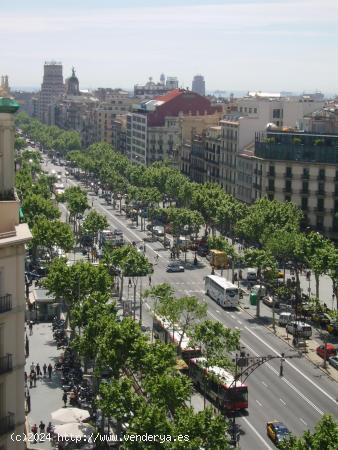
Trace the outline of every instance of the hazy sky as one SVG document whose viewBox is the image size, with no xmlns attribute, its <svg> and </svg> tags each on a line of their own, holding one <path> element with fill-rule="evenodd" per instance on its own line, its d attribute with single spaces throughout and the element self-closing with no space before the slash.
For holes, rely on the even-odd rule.
<svg viewBox="0 0 338 450">
<path fill-rule="evenodd" d="M 190 86 L 194 74 L 200 73 L 205 76 L 207 89 L 238 90 L 319 90 L 332 93 L 338 92 L 338 0 L 330 0 L 129 0 L 53 0 L 17 0 L 1 3 L 0 42 L 0 74 L 9 74 L 11 86 L 39 86 L 42 78 L 44 60 L 57 60 L 63 63 L 65 76 L 69 75 L 74 64 L 80 82 L 80 87 L 93 87 L 104 86 L 130 88 L 136 83 L 144 83 L 150 75 L 157 81 L 161 73 L 178 77 L 182 86 Z"/>
</svg>

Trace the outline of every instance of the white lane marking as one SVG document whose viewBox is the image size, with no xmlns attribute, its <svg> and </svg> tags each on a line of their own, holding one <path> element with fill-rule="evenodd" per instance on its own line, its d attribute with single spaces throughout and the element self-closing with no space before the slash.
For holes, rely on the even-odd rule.
<svg viewBox="0 0 338 450">
<path fill-rule="evenodd" d="M 268 363 L 265 363 L 265 366 L 269 368 L 272 372 L 276 374 L 280 380 L 281 380 L 289 386 L 295 392 L 307 403 L 321 415 L 325 413 L 318 407 L 301 392 L 289 381 L 284 377 L 279 377 L 279 372 Z M 249 345 L 245 344 L 244 344 L 255 356 L 259 356 L 259 354 L 252 349 Z"/>
<path fill-rule="evenodd" d="M 220 311 L 220 310 L 216 310 L 216 311 L 219 315 Z"/>
<path fill-rule="evenodd" d="M 300 418 L 300 420 L 306 427 L 307 425 L 307 424 L 304 419 Z"/>
<path fill-rule="evenodd" d="M 257 404 L 261 407 L 263 406 L 261 402 L 260 401 L 256 399 Z"/>
<path fill-rule="evenodd" d="M 234 327 L 234 328 L 239 330 L 240 328 L 237 326 Z"/>
<path fill-rule="evenodd" d="M 208 311 L 207 310 L 207 314 L 208 314 L 214 319 L 218 321 L 218 318 L 212 313 Z"/>
<path fill-rule="evenodd" d="M 280 397 L 280 401 L 286 406 L 286 402 L 282 399 Z"/>
<path fill-rule="evenodd" d="M 237 323 L 241 324 L 243 323 L 239 320 L 237 320 Z"/>
<path fill-rule="evenodd" d="M 229 315 L 234 319 L 235 319 L 235 316 L 232 314 Z"/>
<path fill-rule="evenodd" d="M 303 373 L 296 367 L 290 362 L 286 359 L 284 362 L 290 366 L 309 382 L 317 389 L 322 393 L 328 398 L 337 406 L 337 401 L 328 393 L 314 382 L 306 375 Z M 261 338 L 249 328 L 246 325 L 245 328 L 248 331 L 267 347 L 274 353 L 279 356 L 281 356 L 282 355 L 273 348 L 273 347 L 268 344 Z"/>
<path fill-rule="evenodd" d="M 273 450 L 265 440 L 254 427 L 247 419 L 246 417 L 242 416 L 241 417 L 247 424 L 256 435 L 261 441 L 265 446 L 267 448 L 270 450 Z"/>
<path fill-rule="evenodd" d="M 262 380 L 262 384 L 266 387 L 268 387 L 267 383 L 263 381 Z"/>
</svg>

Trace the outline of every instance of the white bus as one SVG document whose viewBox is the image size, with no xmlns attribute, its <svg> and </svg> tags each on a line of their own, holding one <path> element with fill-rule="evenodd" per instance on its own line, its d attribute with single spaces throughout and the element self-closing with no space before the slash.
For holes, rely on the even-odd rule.
<svg viewBox="0 0 338 450">
<path fill-rule="evenodd" d="M 221 306 L 225 308 L 231 308 L 239 306 L 239 291 L 238 287 L 233 284 L 222 277 L 215 275 L 209 275 L 205 277 L 205 290 L 207 295 L 215 301 Z"/>
</svg>

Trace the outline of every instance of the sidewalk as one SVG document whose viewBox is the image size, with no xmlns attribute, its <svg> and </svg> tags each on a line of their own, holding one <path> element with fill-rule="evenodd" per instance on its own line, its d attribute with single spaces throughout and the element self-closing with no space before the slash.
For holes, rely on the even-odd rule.
<svg viewBox="0 0 338 450">
<path fill-rule="evenodd" d="M 44 378 L 37 380 L 36 387 L 29 388 L 31 400 L 31 411 L 27 416 L 29 426 L 29 430 L 35 423 L 38 427 L 41 420 L 44 422 L 47 428 L 49 421 L 52 421 L 51 416 L 51 412 L 55 411 L 63 406 L 62 397 L 62 392 L 58 374 L 53 372 L 51 380 Z M 42 372 L 42 367 L 44 363 L 48 364 L 51 363 L 53 367 L 63 349 L 58 350 L 56 343 L 53 338 L 51 323 L 41 323 L 33 325 L 33 335 L 29 336 L 29 344 L 30 354 L 26 361 L 25 370 L 29 375 L 32 362 L 35 364 L 39 363 Z M 29 442 L 28 448 L 52 449 L 51 443 L 47 441 L 34 444 Z M 28 336 L 29 332 L 27 328 Z"/>
</svg>

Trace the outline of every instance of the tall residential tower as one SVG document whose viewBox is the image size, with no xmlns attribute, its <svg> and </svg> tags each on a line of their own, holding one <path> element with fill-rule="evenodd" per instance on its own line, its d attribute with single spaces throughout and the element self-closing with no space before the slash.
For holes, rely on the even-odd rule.
<svg viewBox="0 0 338 450">
<path fill-rule="evenodd" d="M 201 75 L 195 75 L 193 80 L 192 83 L 192 91 L 200 95 L 205 95 L 205 81 L 203 76 Z"/>
<path fill-rule="evenodd" d="M 65 88 L 63 80 L 62 65 L 61 63 L 52 61 L 53 62 L 45 62 L 44 67 L 44 72 L 39 99 L 38 110 L 38 116 L 41 121 L 47 123 L 48 119 L 48 109 L 49 105 L 53 102 L 53 100 L 61 95 L 65 92 Z"/>
</svg>

